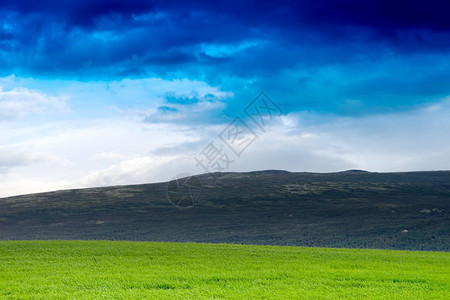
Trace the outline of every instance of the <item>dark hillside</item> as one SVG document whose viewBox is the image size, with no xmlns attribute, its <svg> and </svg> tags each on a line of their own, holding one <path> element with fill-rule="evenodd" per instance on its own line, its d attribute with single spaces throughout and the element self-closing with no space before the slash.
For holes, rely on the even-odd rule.
<svg viewBox="0 0 450 300">
<path fill-rule="evenodd" d="M 310 173 L 294 173 L 273 170 L 245 173 L 229 173 L 195 176 L 178 189 L 176 183 L 163 183 L 61 191 L 0 199 L 0 239 L 90 239 L 210 242 L 340 247 L 405 249 L 450 251 L 450 172 L 371 173 L 357 170 L 326 174 Z M 172 202 L 179 203 L 179 207 L 172 204 L 168 199 L 168 195 Z"/>
</svg>

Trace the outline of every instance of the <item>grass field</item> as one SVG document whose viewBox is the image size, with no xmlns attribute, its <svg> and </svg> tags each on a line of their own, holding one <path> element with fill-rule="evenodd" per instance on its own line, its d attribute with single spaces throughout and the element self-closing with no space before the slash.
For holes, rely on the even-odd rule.
<svg viewBox="0 0 450 300">
<path fill-rule="evenodd" d="M 212 244 L 193 244 L 90 241 L 0 241 L 0 299 L 200 299 L 319 299 L 342 298 L 403 299 L 450 299 L 450 253 L 377 250 L 336 249 Z"/>
</svg>

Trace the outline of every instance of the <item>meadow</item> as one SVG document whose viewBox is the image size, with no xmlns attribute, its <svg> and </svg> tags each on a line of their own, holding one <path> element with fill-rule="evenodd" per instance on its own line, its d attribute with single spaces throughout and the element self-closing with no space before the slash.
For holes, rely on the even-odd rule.
<svg viewBox="0 0 450 300">
<path fill-rule="evenodd" d="M 0 299 L 338 299 L 450 299 L 450 252 L 435 252 L 347 249 L 211 244 L 143 242 L 79 241 L 0 241 Z"/>
</svg>

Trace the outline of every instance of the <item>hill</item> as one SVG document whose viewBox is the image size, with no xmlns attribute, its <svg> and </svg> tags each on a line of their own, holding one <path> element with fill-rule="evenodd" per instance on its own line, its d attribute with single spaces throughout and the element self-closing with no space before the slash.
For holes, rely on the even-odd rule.
<svg viewBox="0 0 450 300">
<path fill-rule="evenodd" d="M 353 170 L 339 173 L 292 173 L 284 171 L 264 171 L 245 173 L 206 174 L 165 183 L 70 190 L 12 197 L 0 199 L 0 240 L 44 239 L 95 239 L 141 241 L 200 242 L 360 248 L 371 248 L 450 251 L 450 172 L 373 173 Z"/>
</svg>

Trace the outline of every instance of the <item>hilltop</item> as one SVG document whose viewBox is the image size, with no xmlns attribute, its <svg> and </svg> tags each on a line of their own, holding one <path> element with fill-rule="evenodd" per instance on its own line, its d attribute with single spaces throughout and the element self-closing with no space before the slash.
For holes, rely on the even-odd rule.
<svg viewBox="0 0 450 300">
<path fill-rule="evenodd" d="M 0 240 L 43 239 L 87 239 L 227 243 L 393 249 L 450 251 L 450 245 L 450 175 L 450 171 L 394 173 L 374 173 L 358 170 L 333 173 L 293 173 L 285 171 L 270 170 L 244 173 L 206 174 L 180 180 L 176 182 L 68 190 L 4 198 L 0 199 Z"/>
</svg>

